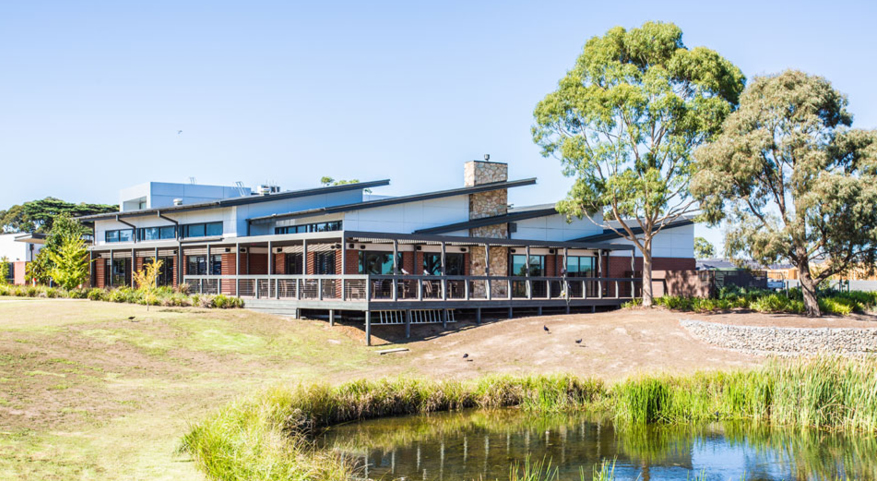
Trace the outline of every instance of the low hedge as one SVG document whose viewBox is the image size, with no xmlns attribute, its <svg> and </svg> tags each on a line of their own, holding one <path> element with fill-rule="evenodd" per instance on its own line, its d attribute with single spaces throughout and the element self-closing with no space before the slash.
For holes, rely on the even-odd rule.
<svg viewBox="0 0 877 481">
<path fill-rule="evenodd" d="M 67 290 L 45 286 L 0 285 L 0 296 L 28 297 L 33 298 L 64 298 L 146 305 L 161 306 L 190 306 L 208 308 L 241 308 L 245 305 L 242 299 L 221 294 L 217 295 L 188 294 L 185 284 L 179 290 L 168 287 L 157 288 L 150 294 L 144 291 L 127 287 L 122 287 L 111 289 L 96 288 Z"/>
</svg>

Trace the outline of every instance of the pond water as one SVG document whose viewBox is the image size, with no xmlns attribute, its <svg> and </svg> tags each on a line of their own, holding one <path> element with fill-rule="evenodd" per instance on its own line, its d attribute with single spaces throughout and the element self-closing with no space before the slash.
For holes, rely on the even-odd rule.
<svg viewBox="0 0 877 481">
<path fill-rule="evenodd" d="M 363 478 L 390 480 L 508 480 L 510 467 L 527 459 L 550 461 L 562 480 L 590 479 L 594 468 L 598 469 L 604 460 L 615 463 L 615 479 L 666 480 L 702 479 L 717 480 L 766 480 L 877 479 L 877 437 L 846 435 L 813 430 L 774 428 L 750 424 L 722 422 L 693 426 L 658 426 L 620 427 L 607 418 L 590 415 L 562 415 L 538 416 L 516 410 L 472 411 L 379 419 L 332 427 L 317 439 L 320 445 L 362 465 Z"/>
</svg>

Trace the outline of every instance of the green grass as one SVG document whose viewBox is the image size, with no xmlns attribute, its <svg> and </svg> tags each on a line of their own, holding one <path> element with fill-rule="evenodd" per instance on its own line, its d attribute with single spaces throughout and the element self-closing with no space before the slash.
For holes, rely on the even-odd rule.
<svg viewBox="0 0 877 481">
<path fill-rule="evenodd" d="M 538 412 L 558 412 L 586 409 L 608 409 L 618 421 L 633 426 L 657 422 L 695 422 L 715 420 L 746 420 L 784 425 L 877 432 L 877 360 L 873 358 L 848 359 L 833 357 L 807 360 L 774 360 L 759 368 L 747 371 L 698 373 L 690 376 L 644 376 L 608 386 L 602 382 L 565 375 L 516 377 L 492 376 L 473 381 L 432 381 L 402 378 L 372 381 L 360 380 L 335 386 L 313 384 L 274 388 L 255 396 L 234 402 L 192 427 L 182 442 L 181 450 L 190 454 L 209 478 L 223 480 L 344 479 L 352 469 L 314 449 L 308 439 L 321 428 L 344 422 L 387 416 L 476 408 L 489 409 L 514 406 Z M 550 464 L 530 463 L 510 468 L 510 480 L 554 480 Z M 598 479 L 611 476 L 604 465 Z"/>
<path fill-rule="evenodd" d="M 718 293 L 717 298 L 706 298 L 671 296 L 654 298 L 655 305 L 663 306 L 669 309 L 687 312 L 715 312 L 736 309 L 746 309 L 764 313 L 789 313 L 802 314 L 805 310 L 800 290 L 792 289 L 787 293 L 779 293 L 756 289 L 723 289 Z M 855 312 L 859 313 L 877 310 L 877 292 L 852 291 L 848 292 L 833 292 L 819 296 L 818 302 L 822 313 L 844 316 Z M 625 303 L 625 307 L 632 307 L 641 303 L 641 299 Z"/>
</svg>

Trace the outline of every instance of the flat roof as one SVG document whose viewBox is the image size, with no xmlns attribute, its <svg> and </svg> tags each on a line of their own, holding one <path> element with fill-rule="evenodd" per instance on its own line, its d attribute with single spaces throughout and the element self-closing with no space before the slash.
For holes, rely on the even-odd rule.
<svg viewBox="0 0 877 481">
<path fill-rule="evenodd" d="M 390 185 L 390 179 L 372 181 L 338 185 L 315 188 L 281 192 L 272 194 L 244 196 L 186 205 L 155 208 L 124 212 L 115 212 L 78 217 L 80 221 L 88 221 L 122 218 L 127 217 L 139 217 L 160 214 L 171 214 L 177 212 L 213 208 L 217 208 L 303 197 L 355 190 Z"/>
</svg>

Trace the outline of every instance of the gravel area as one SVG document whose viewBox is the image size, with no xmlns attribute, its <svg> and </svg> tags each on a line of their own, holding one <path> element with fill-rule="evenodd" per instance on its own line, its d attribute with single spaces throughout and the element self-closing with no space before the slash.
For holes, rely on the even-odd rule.
<svg viewBox="0 0 877 481">
<path fill-rule="evenodd" d="M 810 355 L 824 353 L 850 355 L 860 355 L 877 353 L 877 329 L 873 328 L 828 327 L 816 328 L 744 326 L 684 319 L 679 322 L 692 336 L 709 344 L 745 353 L 763 355 Z"/>
</svg>

